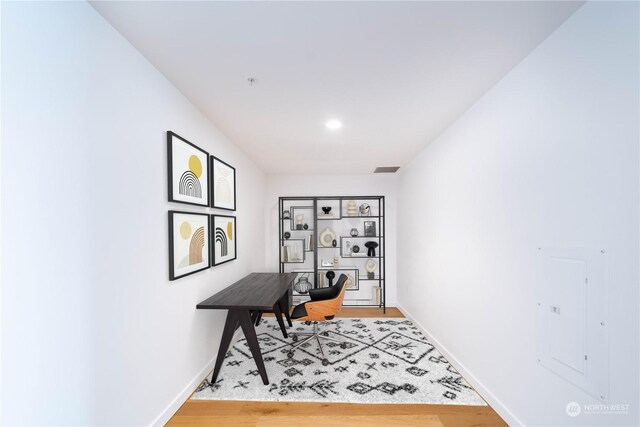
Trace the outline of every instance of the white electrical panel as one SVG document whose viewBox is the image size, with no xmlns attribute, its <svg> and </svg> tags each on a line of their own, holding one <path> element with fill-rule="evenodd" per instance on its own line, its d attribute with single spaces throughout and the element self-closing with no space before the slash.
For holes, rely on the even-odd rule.
<svg viewBox="0 0 640 427">
<path fill-rule="evenodd" d="M 607 255 L 605 250 L 585 248 L 573 248 L 541 247 L 538 250 L 537 307 L 537 357 L 540 364 L 590 394 L 604 401 L 608 395 L 608 352 L 606 310 L 606 283 Z"/>
</svg>

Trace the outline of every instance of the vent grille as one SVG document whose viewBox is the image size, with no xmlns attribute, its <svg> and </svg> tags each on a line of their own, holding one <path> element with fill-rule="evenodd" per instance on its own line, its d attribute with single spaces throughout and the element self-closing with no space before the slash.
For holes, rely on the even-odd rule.
<svg viewBox="0 0 640 427">
<path fill-rule="evenodd" d="M 377 167 L 374 171 L 374 173 L 393 173 L 397 172 L 400 168 L 401 167 L 393 166 L 391 167 Z"/>
</svg>

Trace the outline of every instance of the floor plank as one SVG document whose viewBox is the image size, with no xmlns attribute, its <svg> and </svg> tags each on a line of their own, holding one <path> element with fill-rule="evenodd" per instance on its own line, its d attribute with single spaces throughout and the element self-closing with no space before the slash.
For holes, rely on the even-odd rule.
<svg viewBox="0 0 640 427">
<path fill-rule="evenodd" d="M 379 417 L 363 415 L 362 416 L 342 415 L 301 415 L 296 417 L 288 416 L 262 417 L 258 419 L 257 427 L 278 427 L 294 425 L 304 425 L 330 427 L 342 427 L 346 426 L 355 427 L 369 427 L 380 422 Z M 384 427 L 444 427 L 437 415 L 394 415 L 390 416 L 386 416 L 384 422 Z"/>
<path fill-rule="evenodd" d="M 386 427 L 411 427 L 415 426 L 430 427 L 490 427 L 507 425 L 490 406 L 436 405 L 404 404 L 354 404 L 350 403 L 292 402 L 216 401 L 187 400 L 166 425 L 171 427 L 188 426 L 197 426 L 279 427 L 289 425 L 311 425 L 331 427 L 368 427 L 374 425 L 382 425 Z M 344 307 L 337 317 L 404 317 L 396 307 L 388 307 L 385 315 L 379 308 Z"/>
</svg>

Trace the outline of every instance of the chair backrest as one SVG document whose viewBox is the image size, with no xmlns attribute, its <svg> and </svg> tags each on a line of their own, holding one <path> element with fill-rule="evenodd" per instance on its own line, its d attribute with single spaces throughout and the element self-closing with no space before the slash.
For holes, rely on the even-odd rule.
<svg viewBox="0 0 640 427">
<path fill-rule="evenodd" d="M 335 285 L 334 285 L 330 288 L 335 288 L 335 294 L 334 298 L 338 296 L 342 291 L 344 286 L 345 289 L 346 287 L 346 281 L 348 280 L 348 276 L 344 274 L 341 274 L 338 279 Z"/>
<path fill-rule="evenodd" d="M 311 301 L 304 304 L 307 309 L 308 315 L 305 320 L 322 321 L 333 319 L 337 313 L 341 310 L 346 291 L 346 282 L 348 278 L 345 274 L 341 274 L 336 284 L 330 287 L 331 289 L 335 289 L 335 294 L 332 298 L 315 301 Z"/>
</svg>

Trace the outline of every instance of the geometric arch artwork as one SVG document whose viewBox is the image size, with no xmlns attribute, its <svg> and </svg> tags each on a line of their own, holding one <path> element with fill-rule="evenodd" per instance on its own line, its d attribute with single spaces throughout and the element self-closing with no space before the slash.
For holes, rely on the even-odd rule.
<svg viewBox="0 0 640 427">
<path fill-rule="evenodd" d="M 189 265 L 192 265 L 200 263 L 203 261 L 203 249 L 205 245 L 204 227 L 199 227 L 193 235 L 190 240 L 189 251 Z"/>
<path fill-rule="evenodd" d="M 202 193 L 202 189 L 198 177 L 194 173 L 190 171 L 185 171 L 180 179 L 179 186 L 179 194 L 186 195 L 193 197 L 201 197 Z"/>
<path fill-rule="evenodd" d="M 168 191 L 169 201 L 202 206 L 209 206 L 209 154 L 195 145 L 171 131 L 167 131 L 168 173 L 168 182 L 169 186 Z"/>
<path fill-rule="evenodd" d="M 211 185 L 212 197 L 211 207 L 219 209 L 230 210 L 232 211 L 236 210 L 236 171 L 234 167 L 214 156 L 210 156 Z"/>
<path fill-rule="evenodd" d="M 220 244 L 220 256 L 222 257 L 227 256 L 228 252 L 228 248 L 229 240 L 227 236 L 222 228 L 216 228 L 215 234 L 215 238 L 216 244 Z"/>
<path fill-rule="evenodd" d="M 169 226 L 170 280 L 174 280 L 211 267 L 211 261 L 209 243 L 209 215 L 204 214 L 174 211 L 169 211 Z"/>
<path fill-rule="evenodd" d="M 236 219 L 234 216 L 220 215 L 211 215 L 211 229 L 215 231 L 212 235 L 212 243 L 211 243 L 213 254 L 212 258 L 214 267 L 236 259 L 237 243 Z"/>
</svg>

